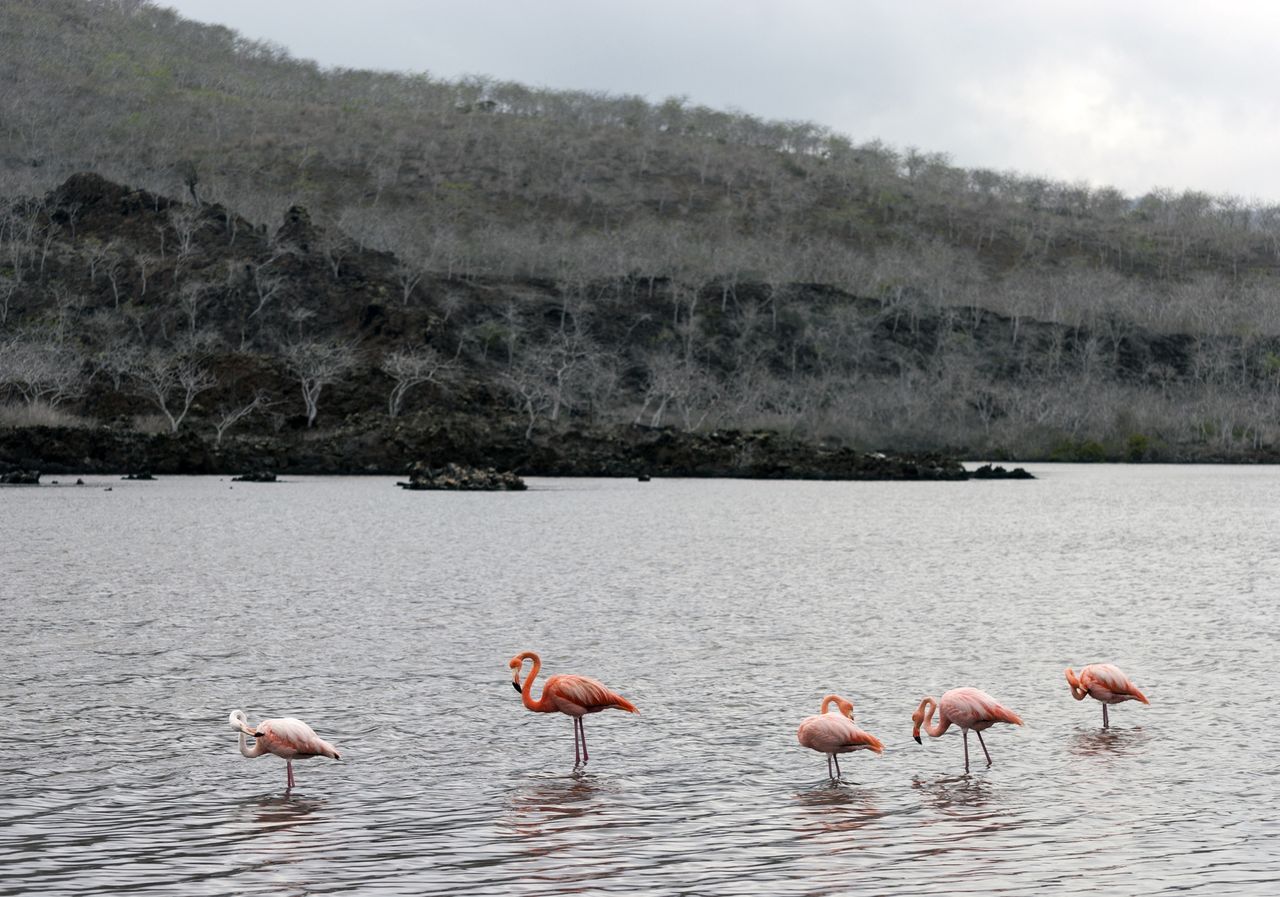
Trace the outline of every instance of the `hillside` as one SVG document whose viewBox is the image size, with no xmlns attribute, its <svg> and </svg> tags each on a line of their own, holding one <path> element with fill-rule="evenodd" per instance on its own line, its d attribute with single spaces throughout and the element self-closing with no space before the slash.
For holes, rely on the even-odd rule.
<svg viewBox="0 0 1280 897">
<path fill-rule="evenodd" d="M 446 419 L 500 429 L 509 445 L 642 425 L 692 434 L 766 429 L 803 444 L 1025 458 L 1272 459 L 1277 445 L 1280 209 L 1229 198 L 1158 190 L 1142 198 L 1011 174 L 954 168 L 943 156 L 852 141 L 813 124 L 767 122 L 671 101 L 535 90 L 508 83 L 322 69 L 222 28 L 195 24 L 143 1 L 0 0 L 0 374 L 9 425 L 44 422 L 200 433 L 202 440 L 407 427 L 417 433 Z M 314 400 L 303 395 L 307 367 L 326 371 Z"/>
</svg>

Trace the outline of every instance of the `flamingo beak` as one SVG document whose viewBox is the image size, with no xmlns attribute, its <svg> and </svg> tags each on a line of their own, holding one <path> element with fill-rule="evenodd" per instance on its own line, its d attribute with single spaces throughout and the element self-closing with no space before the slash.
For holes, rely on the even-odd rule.
<svg viewBox="0 0 1280 897">
<path fill-rule="evenodd" d="M 913 737 L 917 744 L 923 744 L 922 739 L 918 733 L 913 733 Z"/>
<path fill-rule="evenodd" d="M 518 693 L 522 693 L 520 685 L 514 679 L 511 684 L 514 689 Z"/>
</svg>

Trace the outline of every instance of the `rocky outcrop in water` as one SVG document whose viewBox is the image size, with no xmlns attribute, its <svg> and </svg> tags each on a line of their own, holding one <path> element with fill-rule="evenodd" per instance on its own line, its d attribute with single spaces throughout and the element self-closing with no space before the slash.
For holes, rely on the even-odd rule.
<svg viewBox="0 0 1280 897">
<path fill-rule="evenodd" d="M 984 480 L 995 479 L 1015 479 L 1022 480 L 1035 479 L 1035 477 L 1023 468 L 1019 467 L 1009 470 L 1001 466 L 995 466 L 988 464 L 968 473 L 970 479 Z"/>
<path fill-rule="evenodd" d="M 273 472 L 262 470 L 257 471 L 252 471 L 236 477 L 231 478 L 233 482 L 277 483 L 277 475 Z"/>
<path fill-rule="evenodd" d="M 13 470 L 0 475 L 0 484 L 11 485 L 38 485 L 41 476 L 41 472 L 37 470 Z"/>
<path fill-rule="evenodd" d="M 423 462 L 412 467 L 409 481 L 396 483 L 400 487 L 410 490 L 512 491 L 522 491 L 527 488 L 522 478 L 510 471 L 498 471 L 492 468 L 473 468 L 451 463 L 435 470 Z"/>
</svg>

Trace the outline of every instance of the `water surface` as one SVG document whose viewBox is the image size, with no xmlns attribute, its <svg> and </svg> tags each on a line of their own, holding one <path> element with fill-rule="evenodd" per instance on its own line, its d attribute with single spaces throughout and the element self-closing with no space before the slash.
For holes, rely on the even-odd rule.
<svg viewBox="0 0 1280 897">
<path fill-rule="evenodd" d="M 86 486 L 0 490 L 0 701 L 8 723 L 0 767 L 0 894 L 648 893 L 732 894 L 1273 893 L 1280 874 L 1280 754 L 1263 726 L 1276 698 L 1280 476 L 1273 468 L 1042 466 L 1037 482 L 835 483 L 664 480 L 532 480 L 527 494 L 403 493 L 387 478 L 301 478 L 275 485 L 175 477 L 144 484 L 90 476 Z M 524 648 L 541 652 L 545 673 L 580 672 L 605 680 L 643 710 L 588 716 L 589 771 L 574 774 L 571 720 L 522 709 L 505 662 Z M 986 733 L 996 765 L 963 774 L 960 735 L 913 743 L 909 716 L 921 696 L 964 684 L 982 687 L 1020 713 L 1028 724 Z M 225 717 L 239 707 L 252 719 L 295 714 L 341 748 L 344 760 L 295 763 L 298 787 L 286 794 L 283 760 L 241 758 Z M 847 755 L 844 784 L 829 783 L 824 758 L 795 744 L 795 727 L 830 690 L 854 699 L 860 724 L 886 742 L 884 756 Z M 1062 668 L 1107 659 L 1129 671 L 1153 703 L 1116 707 L 1104 733 L 1099 704 L 1071 700 Z"/>
</svg>

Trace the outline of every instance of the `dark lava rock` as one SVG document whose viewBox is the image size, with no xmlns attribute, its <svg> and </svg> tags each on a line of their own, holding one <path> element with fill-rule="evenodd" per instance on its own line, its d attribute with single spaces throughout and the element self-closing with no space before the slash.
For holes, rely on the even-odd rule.
<svg viewBox="0 0 1280 897">
<path fill-rule="evenodd" d="M 1022 468 L 1015 468 L 1011 471 L 1001 466 L 994 466 L 987 464 L 969 473 L 969 478 L 982 480 L 989 479 L 1036 479 L 1033 475 Z"/>
<path fill-rule="evenodd" d="M 410 469 L 410 481 L 396 483 L 400 487 L 411 490 L 519 491 L 527 489 L 523 480 L 513 472 L 507 471 L 499 472 L 492 468 L 472 468 L 451 463 L 434 470 L 421 461 Z"/>
<path fill-rule="evenodd" d="M 275 473 L 268 471 L 253 471 L 231 479 L 234 482 L 248 482 L 271 483 L 277 482 L 277 477 Z"/>
<path fill-rule="evenodd" d="M 17 485 L 38 485 L 41 474 L 39 470 L 13 470 L 6 473 L 0 474 L 0 484 Z"/>
</svg>

